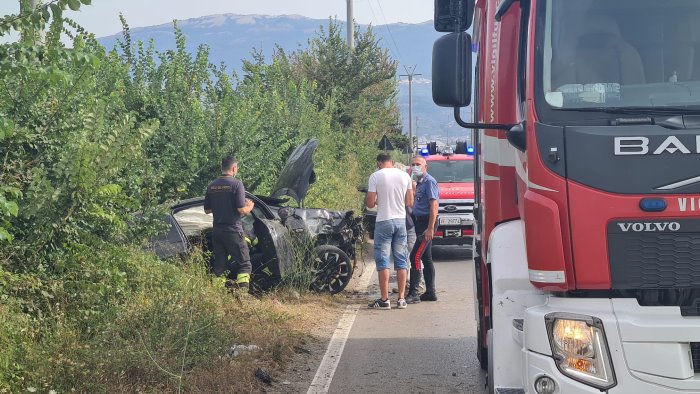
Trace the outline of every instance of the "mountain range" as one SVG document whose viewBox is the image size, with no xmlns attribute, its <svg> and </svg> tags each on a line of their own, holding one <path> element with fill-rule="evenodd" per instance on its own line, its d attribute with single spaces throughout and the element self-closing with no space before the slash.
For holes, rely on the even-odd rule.
<svg viewBox="0 0 700 394">
<path fill-rule="evenodd" d="M 253 49 L 257 50 L 270 57 L 278 46 L 288 53 L 307 46 L 309 40 L 315 36 L 321 27 L 327 28 L 329 20 L 313 19 L 296 15 L 279 16 L 223 14 L 177 21 L 177 25 L 187 38 L 187 49 L 194 52 L 201 43 L 210 46 L 210 60 L 216 64 L 225 63 L 230 70 L 241 70 L 243 59 L 250 59 Z M 405 74 L 415 66 L 415 74 L 423 74 L 414 77 L 412 86 L 414 133 L 422 140 L 464 139 L 468 133 L 454 122 L 451 109 L 437 107 L 432 101 L 431 67 L 433 42 L 442 34 L 434 31 L 432 21 L 414 24 L 400 23 L 373 26 L 373 30 L 383 47 L 388 49 L 392 58 L 398 61 L 398 74 Z M 156 50 L 165 50 L 175 47 L 173 23 L 154 26 L 131 28 L 131 35 L 134 42 L 140 40 L 146 42 L 153 39 Z M 400 77 L 398 101 L 405 133 L 408 134 L 408 83 L 406 77 Z M 121 33 L 111 36 L 100 38 L 100 42 L 109 49 L 116 45 Z M 367 29 L 367 25 L 361 25 L 360 29 Z"/>
</svg>

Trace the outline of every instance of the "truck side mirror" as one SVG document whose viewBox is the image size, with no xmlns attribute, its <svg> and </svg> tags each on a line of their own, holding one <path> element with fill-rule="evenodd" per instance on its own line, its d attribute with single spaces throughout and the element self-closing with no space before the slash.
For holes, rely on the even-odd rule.
<svg viewBox="0 0 700 394">
<path fill-rule="evenodd" d="M 525 152 L 527 145 L 526 130 L 525 121 L 515 125 L 507 131 L 506 135 L 509 143 L 514 147 L 522 152 Z"/>
<path fill-rule="evenodd" d="M 438 106 L 447 107 L 466 107 L 471 103 L 472 65 L 471 36 L 465 32 L 446 34 L 435 42 L 433 48 L 432 71 L 432 88 L 433 100 Z"/>
<path fill-rule="evenodd" d="M 465 31 L 471 27 L 475 5 L 475 0 L 435 0 L 434 23 L 435 30 L 439 32 L 448 32 L 448 33 Z"/>
</svg>

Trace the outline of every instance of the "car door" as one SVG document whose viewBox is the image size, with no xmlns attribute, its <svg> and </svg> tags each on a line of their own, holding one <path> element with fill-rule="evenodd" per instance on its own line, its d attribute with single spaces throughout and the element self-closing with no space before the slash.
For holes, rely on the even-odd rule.
<svg viewBox="0 0 700 394">
<path fill-rule="evenodd" d="M 291 269 L 294 261 L 294 256 L 288 229 L 275 216 L 269 206 L 256 196 L 247 194 L 247 198 L 251 199 L 256 204 L 250 215 L 243 218 L 246 233 L 252 230 L 255 240 L 251 240 L 251 262 L 253 266 L 253 281 L 258 288 L 265 290 L 279 283 Z"/>
</svg>

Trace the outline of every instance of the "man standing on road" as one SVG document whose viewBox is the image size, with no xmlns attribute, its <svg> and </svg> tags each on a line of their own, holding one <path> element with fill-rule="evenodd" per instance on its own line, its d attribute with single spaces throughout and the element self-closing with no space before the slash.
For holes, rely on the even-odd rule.
<svg viewBox="0 0 700 394">
<path fill-rule="evenodd" d="M 415 195 L 415 203 L 413 209 L 415 224 L 415 229 L 418 239 L 410 254 L 411 266 L 411 278 L 408 295 L 406 300 L 408 304 L 418 303 L 422 301 L 437 301 L 437 295 L 435 285 L 435 270 L 432 258 L 431 248 L 436 226 L 439 198 L 439 188 L 436 180 L 427 173 L 427 161 L 422 157 L 417 156 L 412 159 L 411 167 L 412 175 L 416 180 L 413 184 Z M 418 288 L 420 280 L 421 259 L 423 264 L 423 274 L 426 286 L 426 292 L 418 296 Z"/>
<path fill-rule="evenodd" d="M 234 177 L 238 171 L 238 162 L 233 156 L 227 156 L 222 160 L 221 169 L 222 175 L 208 185 L 205 196 L 204 209 L 207 214 L 213 213 L 213 226 L 212 237 L 214 260 L 212 267 L 212 274 L 219 276 L 228 271 L 236 274 L 235 284 L 227 280 L 227 286 L 235 286 L 244 291 L 248 291 L 252 266 L 250 260 L 248 247 L 243 232 L 241 217 L 249 214 L 253 209 L 254 203 L 245 197 L 245 189 L 243 183 Z"/>
<path fill-rule="evenodd" d="M 405 292 L 407 273 L 407 254 L 406 207 L 413 206 L 413 193 L 411 180 L 406 172 L 393 168 L 392 158 L 387 154 L 383 153 L 377 156 L 377 165 L 379 169 L 370 176 L 369 181 L 367 199 L 367 208 L 373 208 L 377 205 L 377 213 L 374 237 L 374 255 L 379 278 L 380 298 L 369 304 L 369 308 L 386 309 L 392 309 L 388 298 L 389 284 L 389 264 L 392 254 L 394 259 L 394 269 L 396 269 L 399 294 L 397 305 L 399 309 L 406 309 Z"/>
</svg>

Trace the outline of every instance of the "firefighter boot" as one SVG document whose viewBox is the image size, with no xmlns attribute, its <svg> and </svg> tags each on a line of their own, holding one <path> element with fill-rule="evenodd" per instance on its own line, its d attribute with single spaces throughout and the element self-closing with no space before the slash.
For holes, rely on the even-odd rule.
<svg viewBox="0 0 700 394">
<path fill-rule="evenodd" d="M 242 274 L 238 274 L 237 277 L 236 282 L 236 286 L 239 292 L 243 294 L 247 294 L 249 291 L 250 274 L 244 274 L 246 273 Z"/>
</svg>

